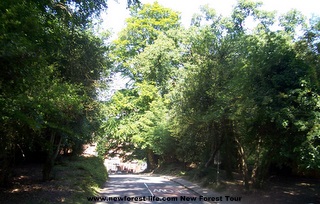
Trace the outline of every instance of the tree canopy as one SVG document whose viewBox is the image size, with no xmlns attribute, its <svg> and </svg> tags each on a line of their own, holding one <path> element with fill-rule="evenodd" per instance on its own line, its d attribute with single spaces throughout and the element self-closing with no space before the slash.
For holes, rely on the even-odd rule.
<svg viewBox="0 0 320 204">
<path fill-rule="evenodd" d="M 0 185 L 7 185 L 10 181 L 12 170 L 17 163 L 24 161 L 36 161 L 44 163 L 43 174 L 43 179 L 48 181 L 56 157 L 62 153 L 70 153 L 77 154 L 82 151 L 82 144 L 92 141 L 94 135 L 99 134 L 101 122 L 100 108 L 101 104 L 97 99 L 97 89 L 100 85 L 101 79 L 108 76 L 110 61 L 107 57 L 108 47 L 100 36 L 94 33 L 93 20 L 98 17 L 101 11 L 107 8 L 107 0 L 70 0 L 66 1 L 10 0 L 0 1 L 0 65 L 1 69 L 0 82 L 0 136 L 1 140 L 0 149 Z M 128 4 L 134 4 L 139 1 L 128 1 Z"/>
<path fill-rule="evenodd" d="M 157 3 L 134 7 L 125 27 L 114 42 L 111 56 L 115 62 L 114 71 L 120 72 L 132 80 L 132 86 L 117 92 L 106 105 L 105 137 L 99 139 L 105 143 L 100 146 L 101 153 L 105 153 L 108 145 L 114 145 L 111 149 L 124 154 L 130 152 L 135 156 L 145 156 L 151 169 L 162 163 L 173 162 L 181 162 L 185 164 L 195 164 L 205 171 L 214 166 L 214 159 L 220 151 L 222 159 L 222 166 L 226 171 L 228 176 L 232 177 L 232 171 L 242 172 L 244 184 L 248 187 L 251 179 L 256 187 L 261 186 L 272 165 L 281 170 L 289 166 L 294 174 L 306 175 L 316 173 L 320 167 L 319 152 L 319 67 L 318 63 L 319 57 L 319 18 L 314 17 L 309 24 L 303 15 L 297 10 L 290 11 L 286 14 L 279 16 L 274 12 L 260 10 L 262 4 L 245 0 L 239 0 L 229 17 L 217 15 L 215 11 L 207 6 L 202 6 L 200 14 L 194 15 L 189 28 L 182 27 L 179 21 L 179 13 L 162 7 Z M 255 27 L 247 27 L 248 19 L 254 20 Z"/>
<path fill-rule="evenodd" d="M 107 7 L 107 1 L 81 0 L 56 1 L 16 0 L 6 0 L 0 2 L 0 68 L 0 139 L 0 181 L 2 185 L 7 184 L 15 163 L 24 160 L 40 160 L 44 163 L 43 179 L 48 181 L 56 157 L 62 154 L 80 153 L 82 144 L 92 141 L 97 141 L 100 156 L 119 154 L 126 159 L 145 159 L 152 170 L 163 164 L 175 162 L 187 167 L 199 168 L 199 175 L 209 174 L 214 167 L 217 154 L 221 157 L 221 165 L 230 179 L 233 171 L 242 173 L 244 186 L 248 189 L 250 183 L 257 187 L 261 187 L 271 168 L 283 169 L 289 168 L 294 175 L 320 175 L 320 85 L 319 80 L 320 18 L 314 16 L 309 21 L 296 9 L 282 15 L 262 10 L 262 4 L 248 0 L 239 0 L 228 17 L 219 15 L 209 6 L 202 6 L 199 14 L 195 14 L 188 28 L 181 26 L 179 13 L 156 3 L 143 5 L 136 1 L 128 1 L 131 15 L 126 21 L 126 26 L 119 34 L 117 39 L 109 44 L 105 44 L 102 37 L 94 32 L 93 20 Z M 110 74 L 120 73 L 131 80 L 127 88 L 119 90 L 107 101 L 98 101 L 98 89 L 104 86 Z M 252 28 L 247 25 L 249 21 L 254 21 Z"/>
</svg>

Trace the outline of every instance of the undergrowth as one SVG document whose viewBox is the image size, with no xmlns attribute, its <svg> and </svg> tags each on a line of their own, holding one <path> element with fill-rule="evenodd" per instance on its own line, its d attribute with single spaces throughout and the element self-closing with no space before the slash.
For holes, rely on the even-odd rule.
<svg viewBox="0 0 320 204">
<path fill-rule="evenodd" d="M 87 197 L 96 196 L 98 195 L 98 189 L 103 186 L 107 179 L 107 172 L 105 167 L 103 163 L 103 160 L 97 157 L 78 157 L 70 159 L 68 162 L 63 162 L 55 167 L 58 174 L 63 175 L 59 180 L 65 180 L 67 185 L 69 185 L 72 190 L 73 188 L 73 195 L 68 198 L 64 201 L 67 203 L 84 203 Z"/>
</svg>

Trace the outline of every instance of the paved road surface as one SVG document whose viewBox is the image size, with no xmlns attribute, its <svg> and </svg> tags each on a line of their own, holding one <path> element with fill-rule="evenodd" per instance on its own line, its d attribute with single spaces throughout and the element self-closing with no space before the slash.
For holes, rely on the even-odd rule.
<svg viewBox="0 0 320 204">
<path fill-rule="evenodd" d="M 200 202 L 200 196 L 194 192 L 178 184 L 163 177 L 155 176 L 144 175 L 130 174 L 112 174 L 110 178 L 101 192 L 101 197 L 109 200 L 101 202 L 97 202 L 98 204 L 107 203 L 164 203 L 169 204 L 190 203 L 194 204 L 207 203 L 202 198 Z M 119 199 L 123 199 L 126 201 L 119 201 Z M 110 199 L 114 199 L 111 202 Z"/>
</svg>

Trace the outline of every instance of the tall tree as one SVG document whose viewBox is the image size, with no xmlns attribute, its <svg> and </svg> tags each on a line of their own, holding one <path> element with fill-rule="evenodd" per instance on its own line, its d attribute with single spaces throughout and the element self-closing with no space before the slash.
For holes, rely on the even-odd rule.
<svg viewBox="0 0 320 204">
<path fill-rule="evenodd" d="M 234 170 L 242 173 L 245 187 L 249 189 L 250 179 L 255 186 L 261 186 L 268 173 L 270 165 L 280 169 L 285 166 L 290 167 L 293 171 L 306 173 L 316 171 L 319 166 L 319 56 L 319 20 L 314 18 L 309 28 L 305 27 L 304 17 L 297 11 L 291 11 L 279 18 L 280 27 L 277 31 L 273 26 L 277 22 L 275 13 L 264 11 L 259 8 L 262 4 L 246 0 L 240 0 L 228 18 L 217 15 L 215 11 L 207 6 L 201 8 L 201 14 L 195 15 L 190 28 L 186 30 L 179 28 L 178 14 L 156 4 L 131 9 L 132 17 L 127 20 L 127 25 L 113 45 L 114 51 L 112 55 L 115 62 L 115 70 L 120 71 L 132 79 L 131 88 L 118 91 L 106 105 L 106 120 L 103 125 L 107 135 L 101 137 L 100 149 L 103 154 L 110 148 L 114 150 L 120 149 L 133 152 L 132 157 L 142 153 L 152 168 L 156 166 L 157 157 L 164 161 L 177 160 L 186 164 L 193 163 L 200 167 L 203 175 L 212 171 L 216 155 L 220 152 L 222 160 L 222 165 L 230 179 Z M 256 27 L 250 29 L 246 23 L 250 19 L 254 19 Z M 298 37 L 296 29 L 300 25 L 305 35 Z M 249 165 L 253 167 L 251 171 Z"/>
<path fill-rule="evenodd" d="M 156 2 L 152 4 L 145 4 L 141 7 L 136 6 L 131 8 L 130 13 L 131 17 L 126 20 L 126 26 L 120 33 L 117 40 L 114 41 L 115 49 L 112 55 L 115 60 L 117 64 L 116 70 L 120 71 L 124 73 L 129 77 L 134 78 L 133 74 L 131 73 L 135 71 L 131 68 L 130 60 L 135 56 L 143 52 L 146 46 L 153 44 L 159 35 L 160 34 L 174 28 L 179 28 L 180 24 L 179 20 L 180 20 L 178 13 L 171 10 L 162 6 Z"/>
<path fill-rule="evenodd" d="M 2 71 L 0 78 L 1 124 L 0 129 L 1 143 L 0 159 L 2 164 L 1 166 L 0 184 L 5 185 L 10 177 L 10 170 L 21 155 L 30 160 L 30 152 L 43 151 L 47 157 L 43 171 L 43 180 L 49 180 L 53 162 L 62 145 L 66 145 L 75 152 L 81 149 L 81 144 L 91 139 L 93 133 L 99 129 L 99 105 L 95 100 L 96 92 L 95 88 L 99 82 L 101 73 L 107 73 L 107 60 L 105 56 L 107 49 L 100 38 L 94 35 L 92 29 L 92 20 L 102 9 L 106 8 L 106 1 L 41 1 L 26 0 L 22 1 L 1 1 L 0 6 L 1 13 L 0 50 L 0 64 Z"/>
<path fill-rule="evenodd" d="M 166 101 L 164 95 L 168 93 L 170 85 L 170 81 L 174 81 L 173 76 L 175 68 L 178 69 L 179 53 L 177 46 L 176 38 L 167 32 L 171 29 L 176 29 L 180 26 L 178 13 L 161 6 L 157 3 L 151 4 L 146 4 L 141 7 L 133 7 L 131 10 L 131 17 L 127 19 L 127 24 L 126 29 L 122 30 L 118 38 L 114 43 L 114 47 L 112 55 L 116 65 L 115 71 L 121 71 L 132 80 L 132 89 L 118 91 L 107 106 L 109 110 L 107 114 L 106 128 L 107 136 L 103 138 L 104 144 L 100 146 L 101 151 L 105 150 L 104 145 L 111 146 L 115 149 L 121 147 L 127 151 L 140 152 L 145 153 L 141 156 L 147 159 L 149 169 L 154 169 L 157 165 L 157 155 L 162 154 L 162 159 L 168 158 L 167 154 L 172 145 L 167 146 L 164 144 L 171 144 L 167 124 L 162 121 L 167 116 Z M 113 107 L 116 103 L 118 108 Z"/>
</svg>

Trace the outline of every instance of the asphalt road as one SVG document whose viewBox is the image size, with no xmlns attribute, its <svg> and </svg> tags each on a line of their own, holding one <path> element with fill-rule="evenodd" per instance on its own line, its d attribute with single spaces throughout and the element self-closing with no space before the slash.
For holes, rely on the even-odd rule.
<svg viewBox="0 0 320 204">
<path fill-rule="evenodd" d="M 97 202 L 98 204 L 107 203 L 164 203 L 169 204 L 190 203 L 192 204 L 209 203 L 204 201 L 205 198 L 201 197 L 194 192 L 178 184 L 163 177 L 155 176 L 132 174 L 111 174 L 105 187 L 101 190 L 101 198 L 106 200 L 105 201 Z"/>
</svg>

